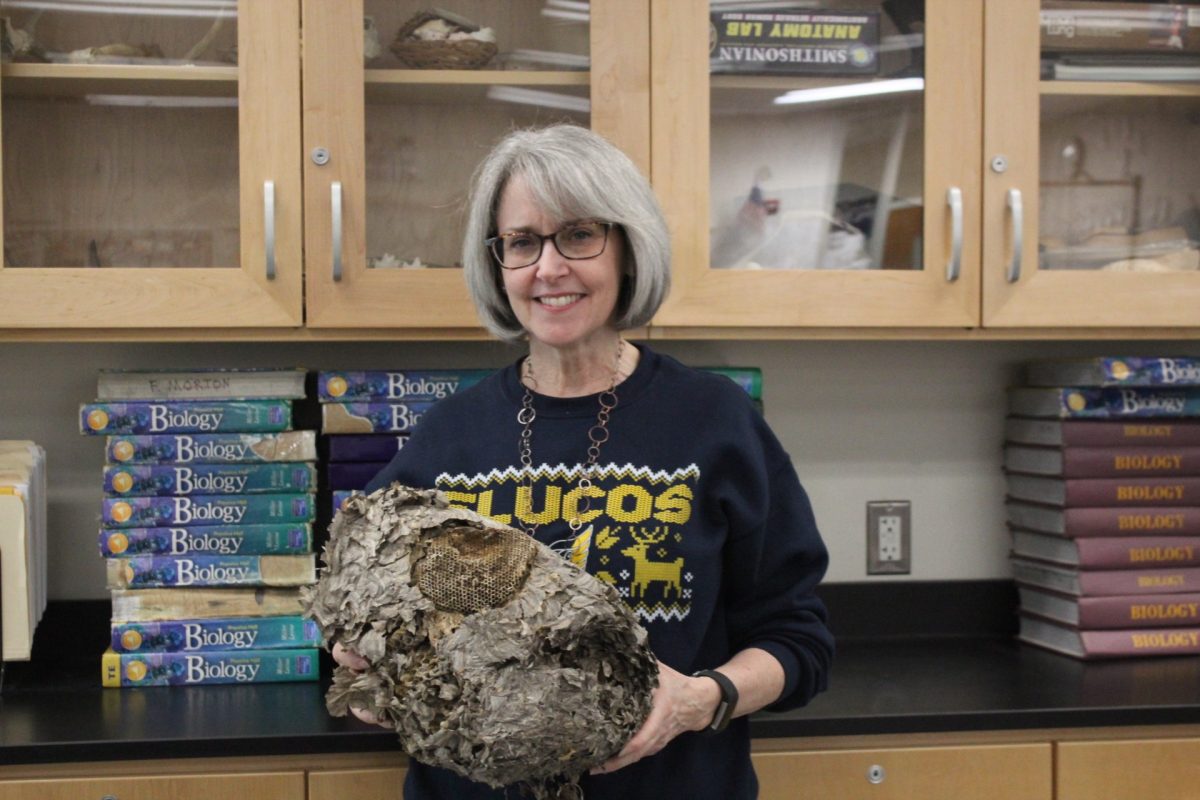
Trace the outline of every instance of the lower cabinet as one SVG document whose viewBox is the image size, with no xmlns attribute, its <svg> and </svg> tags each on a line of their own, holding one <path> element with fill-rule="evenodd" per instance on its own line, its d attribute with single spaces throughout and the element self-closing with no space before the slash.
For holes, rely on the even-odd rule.
<svg viewBox="0 0 1200 800">
<path fill-rule="evenodd" d="M 1200 738 L 1062 743 L 1058 745 L 1057 774 L 1057 800 L 1154 800 L 1158 798 L 1191 798 L 1200 796 Z"/>
<path fill-rule="evenodd" d="M 1052 744 L 1046 743 L 1031 744 L 927 747 L 797 752 L 756 752 L 753 757 L 760 784 L 760 800 L 853 800 L 858 797 L 873 800 L 960 800 L 1050 800 L 1053 796 Z"/>
<path fill-rule="evenodd" d="M 308 800 L 401 800 L 403 793 L 403 786 L 406 770 L 402 768 L 381 768 L 377 769 L 356 769 L 311 771 L 308 776 Z"/>
<path fill-rule="evenodd" d="M 163 776 L 122 776 L 55 778 L 0 781 L 0 800 L 168 800 L 212 800 L 216 798 L 241 798 L 245 800 L 306 800 L 305 774 L 301 771 L 290 772 L 222 774 L 186 774 Z"/>
</svg>

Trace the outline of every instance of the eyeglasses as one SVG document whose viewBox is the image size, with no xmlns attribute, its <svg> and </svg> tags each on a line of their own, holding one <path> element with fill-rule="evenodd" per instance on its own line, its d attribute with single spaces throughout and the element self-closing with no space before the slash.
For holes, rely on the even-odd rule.
<svg viewBox="0 0 1200 800">
<path fill-rule="evenodd" d="M 547 240 L 552 241 L 557 252 L 569 260 L 584 260 L 597 257 L 605 252 L 609 229 L 615 223 L 592 221 L 572 222 L 547 236 L 527 231 L 511 232 L 488 238 L 485 242 L 501 267 L 510 270 L 525 268 L 537 262 L 540 258 Z"/>
</svg>

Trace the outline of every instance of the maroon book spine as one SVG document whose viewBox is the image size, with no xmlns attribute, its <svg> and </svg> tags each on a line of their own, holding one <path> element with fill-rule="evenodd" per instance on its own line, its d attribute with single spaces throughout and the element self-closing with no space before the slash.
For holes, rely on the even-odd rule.
<svg viewBox="0 0 1200 800">
<path fill-rule="evenodd" d="M 1135 569 L 1177 566 L 1200 566 L 1200 537 L 1104 537 L 1079 539 L 1075 543 L 1079 556 L 1079 567 L 1085 569 Z"/>
<path fill-rule="evenodd" d="M 1065 506 L 1175 506 L 1200 505 L 1200 476 L 1119 479 L 1115 478 L 1091 478 L 1065 479 Z"/>
<path fill-rule="evenodd" d="M 1146 595 L 1155 594 L 1200 592 L 1200 567 L 1181 567 L 1179 568 L 1103 570 L 1078 570 L 1078 580 L 1081 596 Z"/>
<path fill-rule="evenodd" d="M 1063 420 L 1061 424 L 1062 446 L 1200 446 L 1200 421 L 1103 421 Z"/>
<path fill-rule="evenodd" d="M 1200 507 L 1087 507 L 1063 509 L 1065 535 L 1073 538 L 1151 536 L 1200 536 Z"/>
<path fill-rule="evenodd" d="M 1200 447 L 1067 447 L 1062 450 L 1063 467 L 1062 476 L 1069 478 L 1102 477 L 1115 477 L 1195 476 L 1200 475 Z"/>
<path fill-rule="evenodd" d="M 1078 599 L 1079 629 L 1102 629 L 1174 627 L 1200 625 L 1200 594 L 1172 594 L 1168 595 L 1144 596 L 1084 597 Z"/>
<path fill-rule="evenodd" d="M 1158 629 L 1093 631 L 1081 630 L 1079 634 L 1087 657 L 1103 657 L 1200 654 L 1200 628 L 1180 628 L 1176 629 Z"/>
</svg>

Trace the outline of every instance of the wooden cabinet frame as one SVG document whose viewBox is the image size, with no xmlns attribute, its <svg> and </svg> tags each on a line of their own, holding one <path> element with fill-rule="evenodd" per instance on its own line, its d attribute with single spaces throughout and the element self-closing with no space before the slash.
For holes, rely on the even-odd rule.
<svg viewBox="0 0 1200 800">
<path fill-rule="evenodd" d="M 304 128 L 306 204 L 307 325 L 313 329 L 345 328 L 437 329 L 446 337 L 482 331 L 459 269 L 368 269 L 366 247 L 365 102 L 361 23 L 363 0 L 302 0 L 306 44 L 304 55 Z M 592 126 L 631 155 L 645 171 L 649 169 L 649 0 L 606 0 L 591 6 L 590 36 L 591 68 L 588 78 Z M 536 83 L 538 73 L 502 72 L 390 70 L 379 78 L 395 82 L 442 83 L 448 86 L 487 83 Z M 333 279 L 333 184 L 341 184 L 341 278 Z M 317 165 L 307 156 L 314 147 L 324 147 L 332 154 L 328 164 Z"/>
<path fill-rule="evenodd" d="M 707 0 L 653 0 L 652 11 L 653 180 L 673 231 L 675 284 L 670 297 L 654 321 L 654 327 L 848 327 L 879 328 L 903 326 L 970 327 L 979 323 L 979 158 L 982 56 L 975 37 L 982 29 L 982 0 L 927 0 L 925 40 L 924 242 L 925 262 L 922 270 L 709 270 L 709 8 Z M 963 252 L 958 280 L 947 281 L 951 217 L 946 198 L 951 186 L 961 190 L 963 201 Z"/>
<path fill-rule="evenodd" d="M 1040 0 L 987 0 L 984 45 L 986 51 L 983 158 L 986 165 L 1000 155 L 1006 164 L 1002 172 L 988 167 L 984 179 L 983 222 L 983 326 L 991 328 L 1053 327 L 1090 328 L 1104 334 L 1106 328 L 1194 328 L 1200 325 L 1200 271 L 1158 274 L 1097 272 L 1093 270 L 1040 270 L 1038 266 L 1039 166 L 1041 96 L 1048 95 L 1166 96 L 1200 98 L 1200 85 L 1039 81 L 1040 36 L 1039 21 Z M 1009 280 L 1013 260 L 1014 220 L 1008 196 L 1019 191 L 1024 219 L 1019 279 Z"/>
<path fill-rule="evenodd" d="M 45 81 L 63 87 L 76 80 L 80 91 L 116 91 L 144 88 L 146 82 L 157 83 L 164 94 L 192 79 L 210 80 L 222 85 L 216 93 L 238 96 L 240 224 L 240 263 L 217 268 L 79 268 L 58 266 L 6 268 L 0 263 L 0 328 L 83 329 L 117 329 L 294 327 L 302 324 L 302 191 L 299 161 L 300 51 L 299 7 L 295 0 L 255 0 L 238 4 L 238 66 L 226 68 L 130 66 L 99 68 L 60 64 L 4 64 L 4 80 Z M 268 279 L 264 208 L 264 184 L 274 182 L 275 218 L 275 278 Z"/>
</svg>

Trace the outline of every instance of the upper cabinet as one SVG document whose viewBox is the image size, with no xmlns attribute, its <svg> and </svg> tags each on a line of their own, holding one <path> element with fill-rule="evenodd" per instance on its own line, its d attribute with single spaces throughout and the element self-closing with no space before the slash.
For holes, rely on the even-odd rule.
<svg viewBox="0 0 1200 800">
<path fill-rule="evenodd" d="M 1200 2 L 1118 4 L 1053 0 L 988 0 L 986 7 L 983 241 L 984 327 L 1200 327 L 1200 61 Z"/>
<path fill-rule="evenodd" d="M 53 3 L 0 0 L 2 187 L 0 329 L 290 327 L 302 324 L 302 195 L 300 157 L 300 18 L 295 0 L 199 0 L 187 3 Z"/>
<path fill-rule="evenodd" d="M 303 0 L 303 96 L 306 232 L 307 325 L 312 328 L 438 329 L 438 336 L 480 329 L 461 274 L 461 245 L 467 188 L 475 167 L 503 134 L 515 128 L 565 121 L 592 127 L 624 149 L 649 174 L 650 155 L 649 42 L 649 0 L 606 0 L 590 4 L 563 0 L 443 0 L 433 12 L 423 0 Z"/>
<path fill-rule="evenodd" d="M 654 0 L 652 7 L 653 179 L 673 230 L 675 286 L 654 324 L 671 327 L 841 327 L 974 326 L 979 325 L 982 79 L 983 0 L 832 0 L 795 4 Z"/>
<path fill-rule="evenodd" d="M 1145 335 L 1200 329 L 1200 1 L 1115 3 L 1093 0 L 439 0 L 436 10 L 419 0 L 136 0 L 0 0 L 0 143 L 2 175 L 0 329 L 166 331 L 204 328 L 336 338 L 374 331 L 424 338 L 483 337 L 459 269 L 464 207 L 471 174 L 493 144 L 513 128 L 570 120 L 613 139 L 650 176 L 668 217 L 674 245 L 674 288 L 652 325 L 665 336 L 801 335 L 833 329 L 892 337 L 914 331 Z"/>
</svg>

